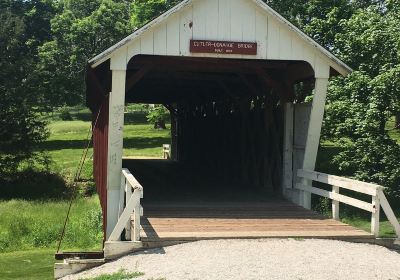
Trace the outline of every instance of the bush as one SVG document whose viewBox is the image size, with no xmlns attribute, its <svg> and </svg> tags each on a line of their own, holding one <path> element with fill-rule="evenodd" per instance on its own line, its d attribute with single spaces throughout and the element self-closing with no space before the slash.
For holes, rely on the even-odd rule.
<svg viewBox="0 0 400 280">
<path fill-rule="evenodd" d="M 166 122 L 168 119 L 169 115 L 169 111 L 162 105 L 156 105 L 156 106 L 150 109 L 148 114 L 147 117 L 148 122 L 149 122 L 154 125 L 154 128 L 157 129 L 166 129 Z"/>
<path fill-rule="evenodd" d="M 60 119 L 64 121 L 69 121 L 73 120 L 72 115 L 70 113 L 69 109 L 65 107 L 64 107 L 60 109 Z"/>
</svg>

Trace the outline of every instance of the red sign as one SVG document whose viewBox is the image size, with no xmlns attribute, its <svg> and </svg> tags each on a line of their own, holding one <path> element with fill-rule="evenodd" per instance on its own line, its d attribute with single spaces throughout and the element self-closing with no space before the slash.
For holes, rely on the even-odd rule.
<svg viewBox="0 0 400 280">
<path fill-rule="evenodd" d="M 234 42 L 220 41 L 198 40 L 190 40 L 190 52 L 195 53 L 205 53 L 228 54 L 232 54 L 253 55 L 257 55 L 257 43 L 247 42 Z"/>
</svg>

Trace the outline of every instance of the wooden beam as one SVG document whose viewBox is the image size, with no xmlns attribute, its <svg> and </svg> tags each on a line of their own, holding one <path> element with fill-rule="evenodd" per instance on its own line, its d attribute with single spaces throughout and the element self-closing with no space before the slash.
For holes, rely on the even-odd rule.
<svg viewBox="0 0 400 280">
<path fill-rule="evenodd" d="M 191 57 L 174 57 L 158 56 L 138 55 L 128 63 L 128 69 L 138 69 L 142 68 L 146 64 L 154 65 L 157 69 L 160 67 L 168 67 L 168 69 L 172 69 L 182 67 L 194 67 L 211 69 L 216 68 L 232 69 L 234 68 L 239 69 L 248 68 L 252 69 L 256 68 L 275 69 L 284 69 L 290 64 L 285 61 L 276 61 L 254 60 L 223 59 L 219 58 L 207 58 L 203 57 L 199 58 Z"/>
<path fill-rule="evenodd" d="M 364 182 L 347 178 L 336 176 L 314 171 L 298 169 L 297 176 L 302 178 L 327 184 L 336 186 L 350 190 L 366 194 L 373 196 L 377 196 L 377 191 L 383 189 L 383 187 L 379 185 Z"/>
<path fill-rule="evenodd" d="M 256 70 L 255 68 L 255 72 L 259 78 L 267 87 L 271 88 L 280 89 L 282 88 L 282 84 L 270 77 L 270 76 L 265 70 L 261 68 L 257 68 Z"/>
<path fill-rule="evenodd" d="M 95 86 L 95 90 L 101 92 L 102 95 L 105 96 L 109 94 L 103 87 L 100 82 L 95 72 L 92 68 L 88 67 L 87 70 L 88 78 L 93 82 L 91 83 Z"/>
<path fill-rule="evenodd" d="M 152 68 L 148 65 L 146 65 L 138 70 L 138 71 L 129 77 L 128 78 L 126 82 L 126 92 L 130 91 L 151 69 Z"/>
<path fill-rule="evenodd" d="M 343 195 L 313 187 L 308 186 L 300 184 L 296 184 L 296 189 L 297 189 L 311 193 L 344 203 L 364 210 L 373 213 L 377 212 L 376 211 L 372 204 L 356 199 Z"/>
<path fill-rule="evenodd" d="M 250 81 L 248 79 L 245 75 L 241 73 L 237 73 L 238 76 L 245 86 L 251 91 L 253 95 L 257 96 L 261 95 L 261 91 Z"/>
</svg>

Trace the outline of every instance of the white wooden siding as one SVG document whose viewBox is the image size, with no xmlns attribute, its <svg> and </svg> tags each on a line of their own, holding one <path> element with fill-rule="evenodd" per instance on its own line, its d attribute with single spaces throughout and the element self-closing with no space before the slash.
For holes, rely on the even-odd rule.
<svg viewBox="0 0 400 280">
<path fill-rule="evenodd" d="M 322 55 L 318 49 L 308 44 L 293 30 L 289 28 L 255 4 L 253 0 L 196 0 L 162 21 L 148 28 L 139 36 L 130 41 L 122 51 L 124 51 L 128 62 L 134 55 L 141 54 L 156 55 L 217 57 L 236 58 L 282 60 L 292 60 L 307 61 L 314 69 L 317 77 L 325 78 L 330 75 L 326 71 L 326 64 L 331 66 L 332 62 Z M 258 51 L 256 56 L 242 55 L 198 54 L 192 54 L 189 50 L 189 43 L 191 39 L 237 41 L 258 42 Z M 121 51 L 113 53 L 113 57 L 121 55 Z"/>
</svg>

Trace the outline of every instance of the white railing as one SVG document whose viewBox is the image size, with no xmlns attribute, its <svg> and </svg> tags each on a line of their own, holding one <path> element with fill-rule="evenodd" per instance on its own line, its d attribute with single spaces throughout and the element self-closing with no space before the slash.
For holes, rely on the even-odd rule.
<svg viewBox="0 0 400 280">
<path fill-rule="evenodd" d="M 143 198 L 143 188 L 141 185 L 131 173 L 128 169 L 122 169 L 121 180 L 121 184 L 119 206 L 119 216 L 118 221 L 107 241 L 115 241 L 120 240 L 121 235 L 123 230 L 125 229 L 125 239 L 127 240 L 140 241 L 140 217 L 143 216 L 143 209 L 140 203 L 140 199 Z M 134 217 L 133 222 L 133 238 L 131 238 L 131 216 L 133 212 Z"/>
<path fill-rule="evenodd" d="M 171 158 L 170 145 L 171 144 L 163 144 L 163 158 L 165 159 L 169 159 Z"/>
<path fill-rule="evenodd" d="M 384 187 L 378 185 L 350 179 L 322 173 L 314 171 L 304 170 L 298 169 L 297 176 L 303 179 L 324 183 L 332 186 L 332 191 L 328 191 L 299 183 L 296 184 L 296 189 L 308 192 L 328 198 L 332 200 L 332 215 L 335 220 L 339 220 L 339 203 L 343 203 L 371 212 L 371 233 L 377 237 L 379 234 L 380 210 L 381 207 L 395 230 L 397 237 L 400 238 L 400 225 L 384 193 Z M 372 196 L 372 202 L 370 203 L 364 201 L 340 194 L 340 188 L 342 188 Z"/>
</svg>

